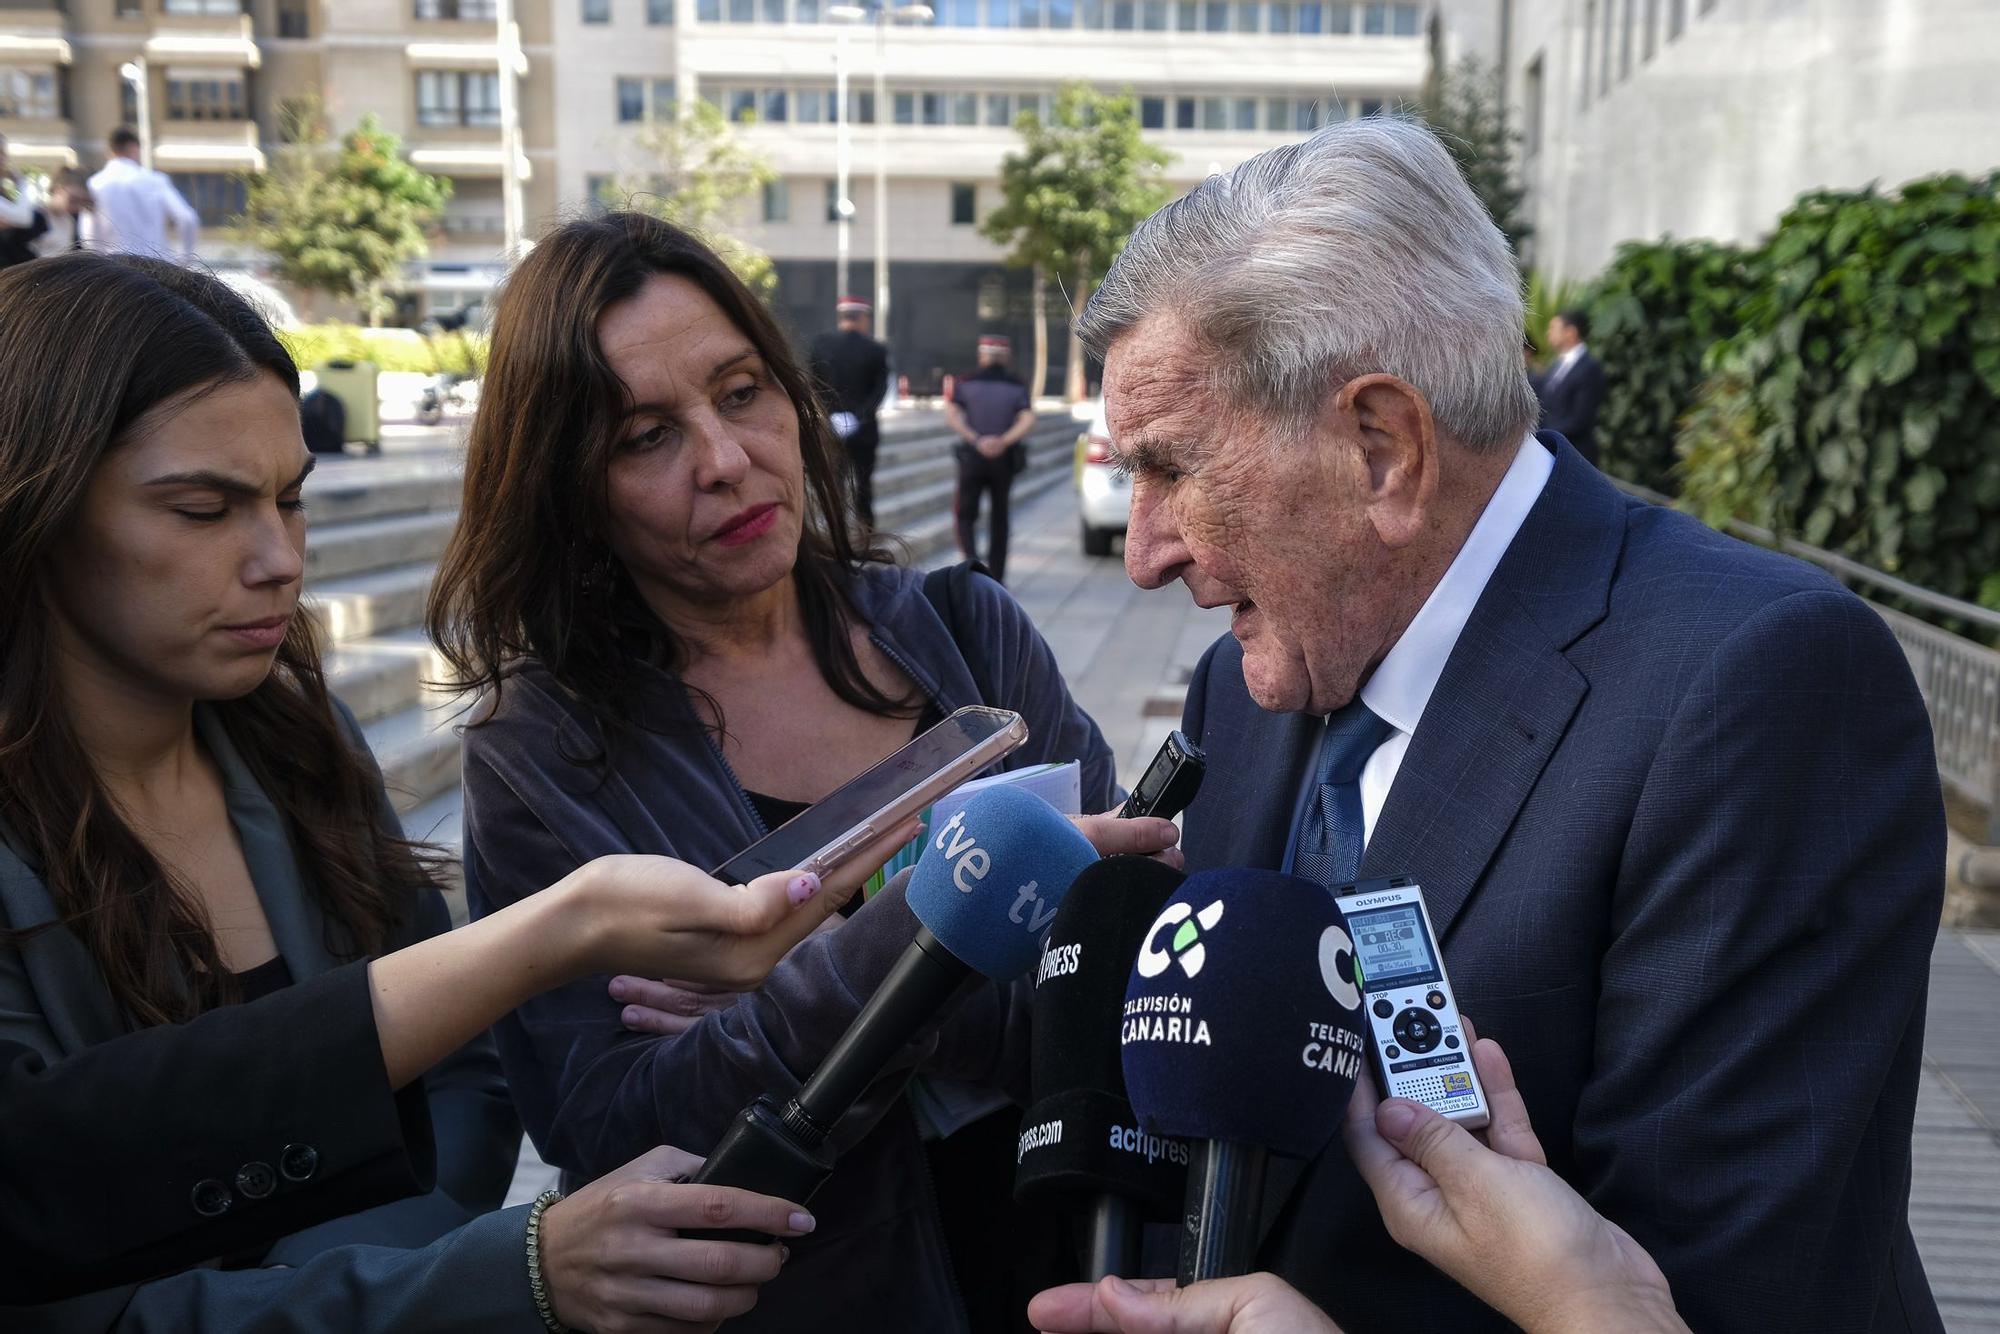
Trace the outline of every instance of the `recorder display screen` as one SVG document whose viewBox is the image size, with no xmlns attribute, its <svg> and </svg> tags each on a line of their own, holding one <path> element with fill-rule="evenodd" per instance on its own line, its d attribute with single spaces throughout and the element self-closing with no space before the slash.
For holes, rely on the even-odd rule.
<svg viewBox="0 0 2000 1334">
<path fill-rule="evenodd" d="M 1350 915 L 1348 924 L 1367 989 L 1374 990 L 1411 983 L 1434 982 L 1439 975 L 1418 905 L 1408 904 Z"/>
</svg>

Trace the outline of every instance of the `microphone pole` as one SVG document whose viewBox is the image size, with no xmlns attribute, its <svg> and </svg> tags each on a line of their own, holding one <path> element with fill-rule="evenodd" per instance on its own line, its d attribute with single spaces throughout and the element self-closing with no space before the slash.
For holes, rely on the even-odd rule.
<svg viewBox="0 0 2000 1334">
<path fill-rule="evenodd" d="M 1268 1152 L 1263 1146 L 1234 1141 L 1206 1140 L 1191 1145 L 1187 1200 L 1183 1218 L 1177 1285 L 1181 1287 L 1200 1280 L 1244 1275 L 1253 1271 Z"/>
</svg>

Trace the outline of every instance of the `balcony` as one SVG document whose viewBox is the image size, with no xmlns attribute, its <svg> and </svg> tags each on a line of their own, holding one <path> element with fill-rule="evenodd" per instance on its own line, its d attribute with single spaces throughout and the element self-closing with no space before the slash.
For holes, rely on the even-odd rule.
<svg viewBox="0 0 2000 1334">
<path fill-rule="evenodd" d="M 72 63 L 72 49 L 66 37 L 66 15 L 53 4 L 33 4 L 23 0 L 0 0 L 0 62 L 16 65 L 68 65 Z"/>
<path fill-rule="evenodd" d="M 251 19 L 248 15 L 198 14 L 161 12 L 155 20 L 154 28 L 143 49 L 149 61 L 162 64 L 256 69 L 261 66 L 261 55 L 254 39 Z"/>
<path fill-rule="evenodd" d="M 267 162 L 260 146 L 257 126 L 251 121 L 202 122 L 176 120 L 157 124 L 153 147 L 154 165 L 164 172 L 238 172 L 263 170 Z"/>
</svg>

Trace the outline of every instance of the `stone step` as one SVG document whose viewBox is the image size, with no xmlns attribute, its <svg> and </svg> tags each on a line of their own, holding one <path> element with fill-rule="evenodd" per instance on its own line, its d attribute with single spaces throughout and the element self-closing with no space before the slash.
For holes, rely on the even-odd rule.
<svg viewBox="0 0 2000 1334">
<path fill-rule="evenodd" d="M 912 563 L 925 566 L 940 564 L 955 555 L 957 537 L 948 497 L 944 509 L 939 513 L 919 520 L 896 534 L 908 547 Z M 1031 464 L 1030 469 L 1016 480 L 1011 497 L 1012 508 L 1018 509 L 1032 499 L 1068 482 L 1070 471 L 1066 461 L 1060 464 Z"/>
<path fill-rule="evenodd" d="M 402 819 L 405 835 L 411 839 L 435 846 L 455 857 L 459 856 L 462 843 L 462 788 L 455 785 L 450 789 L 403 813 Z"/>
<path fill-rule="evenodd" d="M 877 488 L 875 514 L 878 528 L 891 532 L 915 529 L 941 515 L 949 524 L 956 487 L 955 465 L 940 476 L 925 474 L 926 480 L 912 482 L 906 479 L 893 489 Z M 1071 469 L 1069 457 L 1049 447 L 1048 442 L 1030 438 L 1029 470 L 1016 481 L 1014 494 L 1021 497 L 1023 484 L 1032 478 L 1039 478 L 1052 471 L 1066 477 Z"/>
<path fill-rule="evenodd" d="M 443 549 L 457 520 L 455 510 L 437 511 L 372 518 L 330 524 L 310 532 L 305 559 L 305 578 L 309 586 L 326 579 L 435 560 Z"/>
<path fill-rule="evenodd" d="M 456 706 L 419 703 L 363 724 L 363 733 L 381 769 L 392 803 L 399 814 L 407 814 L 455 788 L 459 781 L 459 739 L 454 724 L 458 715 Z"/>
<path fill-rule="evenodd" d="M 363 723 L 394 714 L 414 705 L 435 705 L 448 702 L 453 695 L 430 684 L 444 679 L 449 669 L 430 644 L 420 626 L 409 626 L 390 635 L 340 644 L 325 657 L 329 685 Z"/>
<path fill-rule="evenodd" d="M 336 644 L 369 636 L 380 635 L 420 624 L 435 569 L 434 563 L 426 560 L 343 576 L 313 580 L 306 592 L 305 600 L 309 613 L 317 617 L 328 640 Z"/>
<path fill-rule="evenodd" d="M 314 528 L 338 522 L 441 509 L 456 509 L 460 501 L 462 469 L 456 457 L 443 456 L 414 459 L 330 459 L 323 461 L 303 489 Z"/>
</svg>

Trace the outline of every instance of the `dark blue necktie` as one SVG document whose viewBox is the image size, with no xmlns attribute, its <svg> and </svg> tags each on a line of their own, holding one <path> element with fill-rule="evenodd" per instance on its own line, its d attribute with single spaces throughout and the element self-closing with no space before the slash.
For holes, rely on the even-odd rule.
<svg viewBox="0 0 2000 1334">
<path fill-rule="evenodd" d="M 1328 717 L 1319 755 L 1318 785 L 1306 804 L 1294 854 L 1294 873 L 1331 889 L 1355 881 L 1363 852 L 1364 825 L 1358 779 L 1371 754 L 1397 730 L 1366 707 L 1358 697 Z"/>
</svg>

